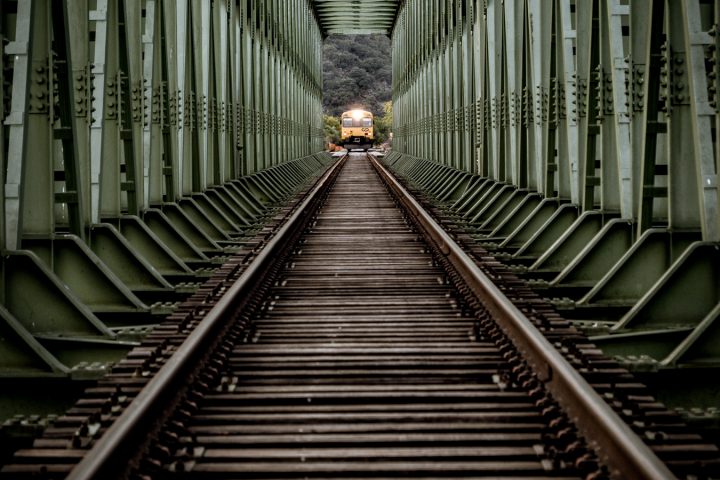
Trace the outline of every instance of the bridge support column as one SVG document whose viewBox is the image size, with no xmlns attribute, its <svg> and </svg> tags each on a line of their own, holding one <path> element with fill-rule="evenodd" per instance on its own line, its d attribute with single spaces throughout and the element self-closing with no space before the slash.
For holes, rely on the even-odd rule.
<svg viewBox="0 0 720 480">
<path fill-rule="evenodd" d="M 4 135 L 0 135 L 0 219 L 2 328 L 18 342 L 20 357 L 0 355 L 0 369 L 14 361 L 27 364 L 12 375 L 33 375 L 31 356 L 49 373 L 68 376 L 76 364 L 118 358 L 129 346 L 116 338 L 135 338 L 173 309 L 177 302 L 263 225 L 277 203 L 283 201 L 330 162 L 326 155 L 313 156 L 322 149 L 320 26 L 308 0 L 233 3 L 204 1 L 130 0 L 66 1 L 30 0 L 7 4 L 0 12 L 6 38 L 2 61 L 13 63 L 1 73 L 13 86 L 1 94 L 11 111 L 2 111 Z M 246 56 L 248 48 L 261 54 L 259 63 Z"/>
<path fill-rule="evenodd" d="M 720 70 L 718 59 L 720 14 L 718 6 L 693 0 L 652 2 L 645 0 L 592 0 L 587 2 L 522 0 L 453 1 L 408 0 L 401 5 L 393 32 L 394 152 L 385 159 L 395 170 L 435 199 L 487 249 L 506 261 L 549 297 L 560 297 L 556 304 L 586 329 L 595 324 L 598 332 L 613 331 L 608 344 L 651 345 L 653 337 L 665 345 L 656 361 L 676 364 L 700 354 L 679 354 L 709 331 L 719 299 L 710 290 L 698 289 L 703 301 L 682 302 L 684 284 L 716 285 L 717 266 L 703 269 L 703 262 L 714 264 L 711 245 L 717 246 L 720 221 L 717 174 L 720 164 L 720 148 L 712 132 L 720 123 L 717 95 Z M 693 331 L 673 343 L 649 327 L 660 310 L 688 320 L 680 326 Z M 467 164 L 467 136 L 459 134 L 460 117 L 471 123 L 472 165 Z M 617 335 L 641 335 L 643 330 L 653 330 L 642 341 L 630 336 L 622 343 Z"/>
</svg>

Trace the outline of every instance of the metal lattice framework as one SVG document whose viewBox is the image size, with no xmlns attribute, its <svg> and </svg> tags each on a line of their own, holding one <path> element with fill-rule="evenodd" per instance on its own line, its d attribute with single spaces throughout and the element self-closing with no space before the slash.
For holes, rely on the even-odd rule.
<svg viewBox="0 0 720 480">
<path fill-rule="evenodd" d="M 631 366 L 643 354 L 639 369 L 720 368 L 720 140 L 720 0 L 254 0 L 235 2 L 200 0 L 3 0 L 0 17 L 0 251 L 0 340 L 0 366 L 18 376 L 68 375 L 72 369 L 42 343 L 62 339 L 67 358 L 103 362 L 124 330 L 174 307 L 144 301 L 194 287 L 247 232 L 260 227 L 269 207 L 331 160 L 322 151 L 322 39 L 329 34 L 392 34 L 393 51 L 393 150 L 385 162 L 445 203 L 485 247 L 556 299 L 588 331 L 596 330 L 595 343 Z"/>
<path fill-rule="evenodd" d="M 122 314 L 125 318 L 154 315 L 159 305 L 141 292 L 174 292 L 177 277 L 193 281 L 194 272 L 262 222 L 263 208 L 293 189 L 329 159 L 322 154 L 322 32 L 309 0 L 270 0 L 246 2 L 131 0 L 7 1 L 0 10 L 0 63 L 0 115 L 3 119 L 0 146 L 0 258 L 0 330 L 17 341 L 9 349 L 0 344 L 0 371 L 10 366 L 16 376 L 67 375 L 74 363 L 65 364 L 39 342 L 39 336 L 78 338 L 122 350 L 114 341 L 125 334 L 107 326 L 109 316 Z"/>
<path fill-rule="evenodd" d="M 705 240 L 720 241 L 717 182 L 718 147 L 711 132 L 720 118 L 717 100 L 718 62 L 718 6 L 695 0 L 661 2 L 604 0 L 582 2 L 573 0 L 484 2 L 407 0 L 403 4 L 393 31 L 393 71 L 396 151 L 431 160 L 536 191 L 548 197 L 558 196 L 581 206 L 583 212 L 595 209 L 619 214 L 621 218 L 639 222 L 639 234 L 653 224 L 668 223 L 671 228 L 699 230 Z"/>
<path fill-rule="evenodd" d="M 720 365 L 720 254 L 719 173 L 720 83 L 720 3 L 696 0 L 446 0 L 405 0 L 393 28 L 393 151 L 386 162 L 453 209 L 494 254 L 517 264 L 516 269 L 555 296 L 586 331 L 596 331 L 595 344 L 633 368 L 643 354 L 644 369 Z"/>
<path fill-rule="evenodd" d="M 400 4 L 400 0 L 315 0 L 314 5 L 321 27 L 326 35 L 333 34 L 369 34 L 373 33 L 390 34 Z"/>
</svg>

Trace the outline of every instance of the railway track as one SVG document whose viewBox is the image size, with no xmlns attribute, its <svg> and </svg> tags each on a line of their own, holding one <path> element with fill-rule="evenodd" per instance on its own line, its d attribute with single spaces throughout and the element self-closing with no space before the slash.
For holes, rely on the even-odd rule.
<svg viewBox="0 0 720 480">
<path fill-rule="evenodd" d="M 718 450 L 687 430 L 678 419 L 645 393 L 644 389 L 536 299 L 521 298 L 522 287 L 511 283 L 500 290 L 488 281 L 504 282 L 502 269 L 476 265 L 379 164 L 364 156 L 353 155 L 330 169 L 259 254 L 254 251 L 252 263 L 236 259 L 206 292 L 205 304 L 181 311 L 84 397 L 68 415 L 2 469 L 1 478 L 36 478 L 39 472 L 49 478 L 334 478 L 461 477 L 566 478 L 666 478 L 717 474 Z M 517 308 L 506 299 L 515 295 Z"/>
</svg>

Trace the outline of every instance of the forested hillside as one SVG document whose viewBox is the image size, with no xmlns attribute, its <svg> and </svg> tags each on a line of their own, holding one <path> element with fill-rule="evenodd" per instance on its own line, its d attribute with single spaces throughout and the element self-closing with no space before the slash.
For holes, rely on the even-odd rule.
<svg viewBox="0 0 720 480">
<path fill-rule="evenodd" d="M 344 111 L 355 108 L 361 108 L 372 111 L 376 115 L 384 115 L 383 104 L 391 99 L 391 63 L 389 38 L 383 35 L 331 35 L 324 41 L 324 106 L 326 115 L 337 116 Z"/>
</svg>

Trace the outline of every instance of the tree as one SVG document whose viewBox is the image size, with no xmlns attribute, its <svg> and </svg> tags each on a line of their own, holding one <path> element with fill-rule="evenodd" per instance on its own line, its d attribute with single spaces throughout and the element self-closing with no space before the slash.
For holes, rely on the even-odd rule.
<svg viewBox="0 0 720 480">
<path fill-rule="evenodd" d="M 383 104 L 391 99 L 391 62 L 389 38 L 383 35 L 331 35 L 325 40 L 323 48 L 324 56 L 323 68 L 324 72 L 324 110 L 328 115 L 339 116 L 342 112 L 355 108 L 362 108 L 376 115 L 384 115 Z"/>
<path fill-rule="evenodd" d="M 340 122 L 339 118 L 334 116 L 324 115 L 324 126 L 325 142 L 330 143 L 337 144 L 339 141 L 341 132 L 340 129 Z"/>
<path fill-rule="evenodd" d="M 384 115 L 379 117 L 376 115 L 374 124 L 375 126 L 375 132 L 376 144 L 382 144 L 388 141 L 391 134 L 393 117 L 392 102 L 388 101 L 383 104 Z"/>
</svg>

